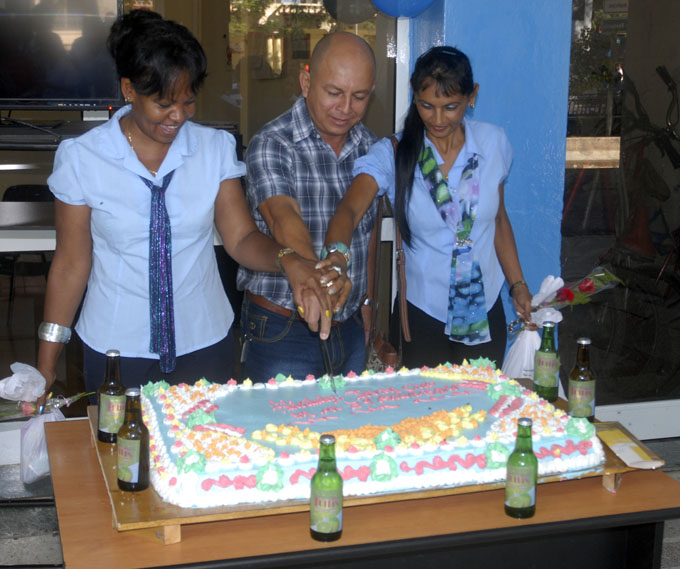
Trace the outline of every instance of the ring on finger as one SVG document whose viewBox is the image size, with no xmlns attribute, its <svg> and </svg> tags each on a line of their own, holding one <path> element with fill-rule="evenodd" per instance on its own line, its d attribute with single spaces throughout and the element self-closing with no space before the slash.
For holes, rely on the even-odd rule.
<svg viewBox="0 0 680 569">
<path fill-rule="evenodd" d="M 328 281 L 325 285 L 327 288 L 331 288 L 333 286 L 334 282 L 331 280 L 332 281 Z"/>
<path fill-rule="evenodd" d="M 342 269 L 340 266 L 336 265 L 331 265 L 330 268 L 337 272 L 338 276 L 342 276 Z"/>
</svg>

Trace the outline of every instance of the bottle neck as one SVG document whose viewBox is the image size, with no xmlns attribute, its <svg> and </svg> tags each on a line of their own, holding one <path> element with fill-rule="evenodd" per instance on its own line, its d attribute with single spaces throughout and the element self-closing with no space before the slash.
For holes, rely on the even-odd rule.
<svg viewBox="0 0 680 569">
<path fill-rule="evenodd" d="M 577 352 L 577 356 L 576 360 L 577 362 L 577 366 L 584 368 L 590 368 L 590 354 L 588 345 L 579 345 Z"/>
<path fill-rule="evenodd" d="M 112 384 L 116 384 L 120 383 L 120 361 L 119 357 L 107 357 L 106 364 L 105 383 Z"/>
<path fill-rule="evenodd" d="M 319 451 L 319 466 L 334 467 L 336 458 L 335 455 L 335 444 L 321 444 Z"/>
<path fill-rule="evenodd" d="M 141 400 L 139 396 L 127 396 L 126 401 L 125 415 L 124 422 L 127 423 L 138 423 L 142 421 Z"/>
<path fill-rule="evenodd" d="M 521 451 L 532 451 L 532 435 L 530 426 L 518 426 L 518 430 L 516 442 L 515 449 Z"/>
<path fill-rule="evenodd" d="M 554 327 L 544 327 L 543 330 L 541 343 L 540 350 L 548 350 L 555 351 L 554 344 Z"/>
</svg>

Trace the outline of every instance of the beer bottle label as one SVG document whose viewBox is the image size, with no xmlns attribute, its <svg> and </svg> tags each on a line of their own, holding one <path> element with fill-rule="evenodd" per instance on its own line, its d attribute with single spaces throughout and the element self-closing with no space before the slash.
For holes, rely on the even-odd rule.
<svg viewBox="0 0 680 569">
<path fill-rule="evenodd" d="M 510 507 L 517 508 L 522 508 L 534 506 L 536 501 L 536 472 L 534 467 L 530 466 L 508 466 L 505 490 L 505 504 Z"/>
<path fill-rule="evenodd" d="M 560 361 L 559 357 L 556 353 L 546 352 L 536 352 L 534 371 L 534 383 L 543 387 L 554 387 L 558 386 L 559 380 L 559 375 Z"/>
<path fill-rule="evenodd" d="M 125 395 L 117 396 L 102 394 L 100 396 L 100 402 L 98 422 L 98 429 L 103 432 L 108 433 L 118 433 L 119 430 L 123 423 L 125 407 Z"/>
<path fill-rule="evenodd" d="M 590 417 L 594 415 L 595 407 L 595 380 L 585 381 L 575 381 L 570 379 L 568 383 L 568 413 L 575 417 Z"/>
<path fill-rule="evenodd" d="M 123 439 L 118 436 L 117 447 L 117 475 L 118 479 L 124 482 L 133 483 L 139 482 L 140 450 L 140 440 Z"/>
<path fill-rule="evenodd" d="M 312 530 L 321 533 L 333 533 L 342 530 L 342 522 L 343 500 L 342 489 L 332 490 L 321 490 L 312 488 L 310 507 L 310 526 Z"/>
</svg>

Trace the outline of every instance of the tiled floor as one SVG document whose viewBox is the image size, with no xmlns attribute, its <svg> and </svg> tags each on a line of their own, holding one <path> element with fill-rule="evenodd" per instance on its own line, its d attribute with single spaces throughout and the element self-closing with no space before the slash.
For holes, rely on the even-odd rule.
<svg viewBox="0 0 680 569">
<path fill-rule="evenodd" d="M 19 465 L 0 466 L 0 566 L 31 567 L 59 567 L 63 566 L 56 511 L 50 500 L 53 495 L 49 477 L 27 487 L 20 482 Z M 10 327 L 6 325 L 7 281 L 0 281 L 0 378 L 5 377 L 11 373 L 9 366 L 16 361 L 34 364 L 36 353 L 35 331 L 41 319 L 44 279 L 38 278 L 19 279 L 13 319 Z M 54 389 L 55 394 L 71 395 L 82 391 L 83 387 L 77 343 L 72 343 L 61 361 L 58 381 Z M 661 569 L 680 569 L 680 519 L 666 522 Z M 653 451 L 666 460 L 665 470 L 672 476 L 680 481 L 680 439 L 645 441 Z M 84 416 L 86 407 L 83 402 L 65 410 L 68 416 Z"/>
</svg>

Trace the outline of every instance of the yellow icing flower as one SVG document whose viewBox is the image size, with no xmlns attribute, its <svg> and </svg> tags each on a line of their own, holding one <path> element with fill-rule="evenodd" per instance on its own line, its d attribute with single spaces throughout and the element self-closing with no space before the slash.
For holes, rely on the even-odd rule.
<svg viewBox="0 0 680 569">
<path fill-rule="evenodd" d="M 252 387 L 253 383 L 251 379 L 250 378 L 246 378 L 242 383 L 242 385 L 248 387 Z"/>
</svg>

